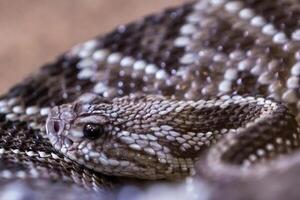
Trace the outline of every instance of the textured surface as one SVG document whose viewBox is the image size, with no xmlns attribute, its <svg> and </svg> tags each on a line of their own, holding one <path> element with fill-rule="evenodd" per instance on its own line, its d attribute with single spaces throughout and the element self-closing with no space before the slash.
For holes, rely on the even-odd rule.
<svg viewBox="0 0 300 200">
<path fill-rule="evenodd" d="M 39 72 L 12 88 L 2 99 L 0 104 L 1 120 L 1 130 L 4 141 L 1 149 L 3 170 L 0 174 L 5 179 L 20 178 L 24 179 L 40 177 L 53 180 L 62 180 L 66 183 L 76 183 L 87 188 L 101 188 L 111 185 L 111 177 L 98 174 L 70 160 L 54 149 L 45 136 L 45 118 L 52 106 L 73 102 L 83 92 L 94 92 L 108 100 L 140 91 L 147 94 L 171 96 L 184 100 L 197 100 L 222 94 L 239 95 L 247 94 L 271 97 L 285 104 L 299 121 L 299 77 L 300 73 L 299 50 L 299 31 L 292 19 L 298 18 L 299 8 L 295 1 L 278 1 L 274 3 L 253 0 L 235 1 L 212 0 L 187 4 L 177 8 L 169 9 L 162 13 L 150 16 L 125 26 L 120 26 L 109 34 L 76 46 L 56 61 L 44 66 Z M 255 134 L 239 135 L 237 140 L 226 140 L 228 144 L 222 143 L 215 156 L 236 144 L 239 148 L 242 143 L 239 139 L 256 144 L 255 148 L 245 148 L 249 157 L 248 162 L 255 162 L 270 152 L 286 153 L 298 146 L 295 121 L 291 115 L 286 113 L 285 107 L 279 107 L 279 113 L 285 114 L 265 119 L 269 129 L 258 122 L 251 132 Z M 274 173 L 278 178 L 299 162 L 279 160 L 264 173 L 258 173 L 246 180 L 241 177 L 231 180 L 218 175 L 213 185 L 226 185 L 225 193 L 236 184 L 246 188 L 248 184 L 240 184 L 248 181 L 251 187 L 251 181 L 273 180 L 267 176 Z M 268 108 L 268 100 L 257 100 Z M 261 132 L 276 136 L 264 138 Z M 235 100 L 240 104 L 244 99 L 239 97 Z M 228 152 L 240 152 L 236 149 Z M 205 164 L 198 167 L 203 170 Z M 214 157 L 207 160 L 214 162 Z M 216 197 L 219 193 L 213 193 Z M 170 142 L 171 138 L 166 139 Z"/>
<path fill-rule="evenodd" d="M 221 176 L 225 177 L 233 171 L 235 176 L 240 177 L 242 173 L 230 165 L 239 165 L 245 169 L 251 168 L 255 164 L 273 159 L 281 155 L 290 153 L 299 148 L 299 133 L 295 119 L 284 106 L 273 101 L 262 98 L 236 96 L 222 96 L 218 98 L 209 100 L 188 101 L 155 95 L 141 95 L 133 94 L 119 98 L 115 98 L 111 101 L 93 94 L 84 94 L 76 102 L 59 106 L 52 109 L 47 120 L 46 127 L 48 136 L 52 145 L 63 154 L 87 167 L 99 172 L 112 176 L 133 177 L 141 179 L 173 179 L 195 174 L 195 164 L 208 147 L 207 160 L 202 166 L 207 176 L 214 176 L 218 180 Z M 251 172 L 251 176 L 258 173 L 259 167 Z"/>
<path fill-rule="evenodd" d="M 138 18 L 144 15 L 172 5 L 178 5 L 186 0 L 154 0 L 150 2 L 146 0 L 129 0 L 125 2 L 121 0 L 91 0 L 87 1 L 75 0 L 71 2 L 67 0 L 44 1 L 42 2 L 33 0 L 9 1 L 0 1 L 0 24 L 2 28 L 0 34 L 0 40 L 1 44 L 0 51 L 0 60 L 1 64 L 0 69 L 0 93 L 6 92 L 8 88 L 22 79 L 47 61 L 51 61 L 55 57 L 80 41 L 84 41 L 99 34 L 107 32 L 119 25 Z"/>
</svg>

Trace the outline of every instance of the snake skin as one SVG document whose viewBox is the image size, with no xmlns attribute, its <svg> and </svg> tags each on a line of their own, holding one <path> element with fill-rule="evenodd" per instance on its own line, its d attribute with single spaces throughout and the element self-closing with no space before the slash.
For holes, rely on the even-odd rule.
<svg viewBox="0 0 300 200">
<path fill-rule="evenodd" d="M 76 46 L 53 62 L 44 66 L 40 70 L 9 90 L 0 100 L 0 152 L 1 156 L 0 173 L 1 180 L 23 179 L 27 180 L 43 179 L 71 184 L 75 183 L 88 189 L 109 188 L 117 182 L 113 177 L 101 174 L 75 162 L 53 148 L 49 141 L 45 131 L 45 122 L 50 109 L 55 106 L 75 101 L 82 93 L 93 92 L 108 100 L 138 92 L 174 97 L 186 100 L 197 100 L 220 95 L 247 95 L 268 97 L 284 104 L 295 117 L 297 122 L 300 122 L 299 80 L 300 72 L 300 31 L 298 21 L 300 14 L 299 2 L 295 0 L 262 1 L 258 0 L 228 1 L 224 0 L 203 0 L 185 4 L 119 27 L 107 34 Z M 254 152 L 252 156 L 253 161 L 260 156 L 261 152 Z M 288 140 L 297 146 L 298 142 Z M 288 141 L 276 141 L 280 143 Z"/>
<path fill-rule="evenodd" d="M 298 126 L 295 119 L 284 106 L 271 100 L 259 97 L 225 96 L 210 100 L 185 100 L 156 95 L 134 94 L 109 101 L 93 94 L 85 94 L 72 104 L 65 104 L 52 109 L 47 120 L 46 127 L 50 141 L 54 148 L 73 160 L 96 171 L 109 175 L 145 179 L 174 179 L 195 174 L 195 164 L 206 149 L 211 148 L 207 153 L 207 170 L 211 170 L 210 175 L 227 174 L 233 166 L 242 165 L 243 169 L 250 168 L 263 161 L 271 160 L 284 154 L 290 153 L 299 148 L 299 135 Z"/>
</svg>

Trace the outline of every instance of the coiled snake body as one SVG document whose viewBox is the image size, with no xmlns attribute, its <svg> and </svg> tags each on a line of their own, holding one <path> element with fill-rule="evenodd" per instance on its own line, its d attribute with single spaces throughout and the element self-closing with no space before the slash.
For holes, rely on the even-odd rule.
<svg viewBox="0 0 300 200">
<path fill-rule="evenodd" d="M 43 66 L 41 70 L 14 87 L 0 99 L 0 130 L 1 176 L 8 179 L 17 178 L 44 178 L 54 180 L 61 180 L 94 189 L 111 184 L 109 176 L 133 177 L 143 179 L 172 179 L 197 173 L 195 163 L 202 158 L 202 171 L 213 176 L 232 173 L 241 176 L 245 169 L 250 171 L 254 164 L 264 165 L 265 161 L 270 160 L 299 148 L 299 123 L 300 29 L 297 29 L 300 9 L 296 2 L 279 0 L 275 2 L 250 0 L 238 1 L 212 0 L 203 0 L 176 7 L 118 28 L 109 34 L 76 46 L 52 63 Z"/>
</svg>

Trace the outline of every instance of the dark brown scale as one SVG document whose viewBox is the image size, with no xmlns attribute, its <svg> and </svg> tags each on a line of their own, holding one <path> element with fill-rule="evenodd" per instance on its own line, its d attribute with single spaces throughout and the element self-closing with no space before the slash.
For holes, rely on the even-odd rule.
<svg viewBox="0 0 300 200">
<path fill-rule="evenodd" d="M 143 59 L 150 63 L 153 63 L 162 68 L 164 68 L 170 73 L 172 69 L 176 69 L 178 67 L 178 60 L 184 52 L 184 48 L 174 48 L 173 41 L 178 35 L 179 29 L 184 22 L 184 18 L 191 10 L 191 5 L 188 4 L 180 8 L 170 9 L 158 15 L 152 15 L 145 17 L 142 21 L 124 26 L 120 26 L 118 29 L 102 38 L 103 41 L 102 48 L 107 48 L 114 52 L 121 52 L 128 56 L 132 56 L 138 59 Z"/>
<path fill-rule="evenodd" d="M 6 119 L 5 114 L 0 114 L 0 124 L 3 122 L 5 122 L 5 117 Z"/>
<path fill-rule="evenodd" d="M 236 86 L 235 90 L 237 91 L 237 94 L 256 94 L 259 92 L 250 86 L 255 85 L 256 81 L 257 81 L 257 77 L 253 75 L 247 71 L 248 72 L 240 72 L 238 76 L 239 78 L 235 81 Z"/>
<path fill-rule="evenodd" d="M 241 30 L 237 28 L 234 28 L 232 24 L 231 24 L 225 20 L 221 19 L 219 19 L 218 23 L 209 28 L 209 36 L 205 41 L 201 41 L 204 47 L 216 48 L 218 51 L 223 52 L 228 54 L 232 52 L 233 50 L 240 49 L 246 50 L 252 48 L 255 43 L 255 39 L 251 36 L 243 37 L 244 33 L 244 30 Z"/>
<path fill-rule="evenodd" d="M 223 154 L 222 159 L 227 162 L 235 164 L 242 164 L 246 157 L 252 155 L 250 154 L 256 155 L 258 149 L 265 149 L 267 144 L 274 144 L 275 151 L 277 155 L 289 153 L 289 152 L 298 148 L 298 145 L 294 145 L 292 141 L 296 139 L 292 137 L 292 133 L 297 133 L 297 123 L 294 118 L 285 107 L 281 106 L 276 111 L 276 113 L 270 118 L 258 123 L 258 126 L 250 127 L 236 137 L 238 141 L 238 145 L 233 146 L 230 151 Z M 277 144 L 276 138 L 281 138 L 282 144 Z M 291 146 L 285 145 L 287 139 L 291 142 Z M 270 158 L 267 151 L 265 152 L 267 155 L 263 157 L 266 159 Z M 259 162 L 259 157 L 256 162 Z M 246 146 L 248 148 L 242 148 Z"/>
<path fill-rule="evenodd" d="M 25 107 L 36 105 L 43 106 L 48 106 L 52 105 L 49 101 L 45 102 L 46 100 L 40 97 L 51 96 L 57 96 L 57 102 L 63 103 L 64 101 L 60 99 L 58 94 L 54 92 L 56 89 L 59 94 L 61 89 L 55 87 L 57 84 L 57 80 L 62 81 L 64 80 L 54 77 L 61 77 L 62 72 L 64 72 L 64 67 L 72 68 L 76 70 L 74 64 L 78 63 L 78 59 L 73 59 L 67 60 L 61 56 L 56 63 L 48 64 L 43 67 L 42 68 L 38 78 L 32 77 L 28 79 L 25 83 L 18 85 L 11 89 L 9 93 L 9 98 L 18 96 L 22 98 L 24 102 Z M 76 71 L 72 71 L 74 72 L 69 73 L 70 76 L 64 78 L 71 79 L 76 79 Z M 52 82 L 48 82 L 48 80 L 51 80 L 49 76 L 53 76 L 54 78 Z M 73 85 L 78 84 L 78 81 L 73 81 Z M 67 72 L 70 70 L 66 70 Z M 59 86 L 63 84 L 59 84 Z M 79 83 L 80 85 L 80 80 Z"/>
<path fill-rule="evenodd" d="M 174 86 L 171 85 L 169 86 L 165 84 L 162 85 L 164 86 L 160 87 L 161 93 L 159 94 L 166 96 L 172 96 L 175 92 L 176 91 Z"/>
<path fill-rule="evenodd" d="M 51 94 L 48 87 L 44 87 L 42 86 L 41 88 L 37 88 L 31 95 L 28 95 L 28 97 L 25 102 L 25 105 L 28 106 L 35 104 L 36 105 L 40 105 L 40 103 L 36 103 L 36 102 L 40 102 L 41 95 L 42 96 L 48 96 L 46 95 Z"/>
<path fill-rule="evenodd" d="M 135 91 L 141 91 L 144 84 L 143 80 L 141 79 L 137 79 L 134 81 L 130 81 L 128 78 L 127 82 L 125 77 L 125 80 L 123 82 L 123 86 L 121 88 L 124 93 L 125 94 L 129 94 Z"/>
<path fill-rule="evenodd" d="M 50 64 L 51 63 L 44 65 L 41 69 L 41 73 L 43 74 L 47 74 L 49 76 L 55 76 L 59 75 L 63 72 L 63 68 L 62 66 L 63 62 L 63 58 L 60 58 L 57 62 L 55 66 L 54 67 L 52 63 Z"/>
<path fill-rule="evenodd" d="M 76 66 L 66 66 L 66 70 L 61 74 L 63 75 L 57 76 L 56 81 L 58 80 L 60 82 L 59 87 L 53 87 L 58 83 L 50 82 L 48 83 L 46 88 L 41 89 L 34 93 L 31 98 L 27 99 L 28 104 L 35 102 L 35 97 L 40 98 L 38 102 L 36 104 L 41 106 L 42 107 L 60 105 L 60 104 L 75 100 L 82 91 L 86 91 L 90 89 L 92 86 L 92 82 L 88 80 L 77 80 L 77 76 L 78 70 L 74 67 Z M 47 91 L 48 95 L 51 96 L 56 96 L 57 98 L 52 102 L 47 101 L 46 97 L 45 99 L 41 98 L 41 96 L 46 96 L 42 94 Z"/>
<path fill-rule="evenodd" d="M 47 170 L 52 172 L 52 174 L 60 174 L 66 177 L 72 177 L 71 171 L 64 167 L 69 165 L 62 159 L 57 161 L 51 157 L 39 157 L 37 152 L 44 152 L 48 154 L 53 153 L 57 155 L 61 158 L 64 158 L 61 154 L 54 150 L 51 144 L 45 139 L 40 135 L 39 131 L 37 131 L 27 127 L 28 126 L 26 122 L 14 121 L 16 122 L 5 122 L 5 127 L 1 121 L 0 124 L 0 131 L 2 134 L 0 142 L 0 146 L 7 151 L 11 149 L 16 149 L 17 146 L 19 151 L 32 151 L 38 156 L 29 157 L 21 154 L 13 159 L 9 153 L 2 154 L 1 159 L 1 164 L 0 169 L 10 166 L 9 169 L 13 171 L 15 168 L 26 171 L 34 166 L 43 167 Z M 97 179 L 93 172 L 83 168 L 79 165 L 72 165 L 72 171 L 75 171 L 80 176 L 81 173 L 90 176 L 95 176 L 96 179 L 95 182 L 100 181 L 103 185 L 105 177 L 99 176 L 98 180 Z M 59 176 L 51 178 L 54 180 L 59 178 Z M 110 181 L 108 179 L 104 182 L 109 184 Z M 68 182 L 72 182 L 71 178 Z"/>
<path fill-rule="evenodd" d="M 253 112 L 252 117 L 255 118 L 259 116 L 261 111 L 261 107 L 256 104 L 252 105 L 253 104 L 247 104 L 242 106 L 238 104 L 232 104 L 222 109 L 216 106 L 208 107 L 201 108 L 200 110 L 192 110 L 192 108 L 182 112 L 178 113 L 175 117 L 177 118 L 184 119 L 184 121 L 193 121 L 197 120 L 198 125 L 193 125 L 192 127 L 188 126 L 189 131 L 196 132 L 202 132 L 204 133 L 213 130 L 219 131 L 225 128 L 228 129 L 236 129 L 239 127 L 243 127 L 248 122 L 245 118 L 249 115 L 242 112 L 244 109 L 249 108 L 249 113 Z M 169 125 L 176 127 L 181 127 L 181 124 L 172 124 L 175 122 L 169 122 Z M 199 120 L 201 116 L 203 119 Z"/>
<path fill-rule="evenodd" d="M 269 22 L 273 24 L 277 29 L 282 31 L 286 33 L 290 37 L 293 31 L 295 31 L 299 25 L 297 20 L 295 19 L 299 19 L 300 15 L 300 8 L 297 6 L 293 6 L 290 2 L 281 0 L 270 3 L 269 1 L 253 0 L 245 0 L 243 1 L 246 7 L 253 8 L 257 14 L 263 16 Z"/>
</svg>

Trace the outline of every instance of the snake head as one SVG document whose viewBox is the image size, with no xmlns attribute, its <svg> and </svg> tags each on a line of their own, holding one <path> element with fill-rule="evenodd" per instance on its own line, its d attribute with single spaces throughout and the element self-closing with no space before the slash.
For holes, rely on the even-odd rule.
<svg viewBox="0 0 300 200">
<path fill-rule="evenodd" d="M 73 145 L 86 139 L 95 142 L 102 136 L 109 132 L 109 117 L 104 113 L 93 113 L 95 105 L 102 107 L 104 111 L 109 105 L 105 100 L 92 94 L 85 94 L 78 99 L 75 103 L 70 104 L 66 104 L 52 108 L 46 122 L 46 130 L 50 140 L 54 147 L 66 154 L 69 151 L 76 150 L 75 146 Z"/>
<path fill-rule="evenodd" d="M 102 173 L 110 175 L 133 177 L 147 179 L 158 179 L 165 178 L 171 174 L 174 178 L 173 169 L 167 161 L 166 155 L 170 150 L 158 141 L 157 137 L 153 135 L 154 131 L 150 129 L 151 125 L 149 118 L 143 118 L 150 109 L 145 109 L 153 104 L 139 96 L 131 97 L 117 98 L 109 102 L 98 96 L 90 94 L 85 94 L 73 103 L 54 107 L 49 114 L 46 124 L 47 135 L 50 141 L 55 148 L 71 159 L 89 168 Z M 152 118 L 152 125 L 156 123 L 160 119 L 161 115 L 155 115 L 158 119 Z"/>
</svg>

